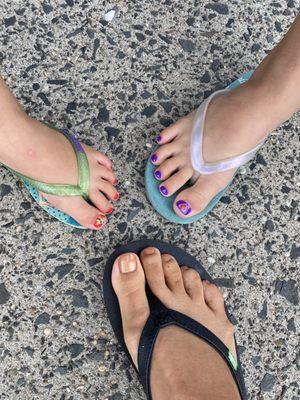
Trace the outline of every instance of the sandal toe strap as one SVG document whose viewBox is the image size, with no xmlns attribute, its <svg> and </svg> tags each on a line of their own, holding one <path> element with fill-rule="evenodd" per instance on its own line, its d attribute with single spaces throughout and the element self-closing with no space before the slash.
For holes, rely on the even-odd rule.
<svg viewBox="0 0 300 400">
<path fill-rule="evenodd" d="M 197 336 L 201 339 L 205 341 L 217 351 L 218 351 L 227 364 L 231 371 L 239 390 L 242 399 L 246 399 L 246 391 L 240 366 L 230 351 L 221 340 L 203 325 L 185 315 L 176 311 L 160 307 L 160 311 L 151 313 L 144 327 L 140 340 L 138 352 L 138 367 L 140 379 L 146 393 L 148 399 L 152 400 L 150 385 L 150 375 L 152 356 L 156 340 L 160 330 L 165 327 L 172 325 L 177 326 Z"/>
<path fill-rule="evenodd" d="M 33 179 L 18 172 L 8 167 L 7 168 L 15 175 L 21 179 L 41 192 L 48 194 L 60 196 L 81 196 L 87 199 L 88 195 L 90 176 L 89 162 L 88 161 L 87 156 L 81 144 L 75 136 L 66 129 L 59 130 L 49 124 L 45 124 L 50 127 L 57 130 L 63 134 L 68 140 L 71 144 L 73 148 L 76 155 L 78 174 L 78 181 L 77 185 L 67 184 L 57 184 L 55 183 L 51 184 L 43 182 Z"/>
</svg>

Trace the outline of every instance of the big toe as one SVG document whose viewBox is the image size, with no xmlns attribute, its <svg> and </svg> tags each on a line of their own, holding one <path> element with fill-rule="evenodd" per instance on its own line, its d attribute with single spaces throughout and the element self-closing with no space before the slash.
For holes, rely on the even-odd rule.
<svg viewBox="0 0 300 400">
<path fill-rule="evenodd" d="M 43 195 L 51 205 L 70 216 L 75 220 L 82 226 L 89 229 L 98 230 L 102 229 L 106 225 L 107 219 L 105 215 L 96 208 L 87 203 L 83 198 L 78 196 L 70 198 L 71 197 L 62 197 L 45 194 Z"/>
<path fill-rule="evenodd" d="M 117 258 L 113 266 L 112 275 L 112 284 L 118 298 L 121 314 L 125 343 L 134 363 L 137 367 L 137 354 L 140 337 L 150 312 L 149 306 L 145 289 L 145 275 L 139 259 L 135 253 L 125 253 Z"/>
<path fill-rule="evenodd" d="M 235 171 L 231 170 L 211 175 L 201 175 L 194 184 L 194 185 L 186 189 L 179 193 L 175 200 L 173 204 L 173 208 L 175 212 L 178 216 L 182 218 L 186 218 L 191 217 L 200 212 L 204 210 L 205 208 L 216 195 L 226 188 L 233 178 Z"/>
</svg>

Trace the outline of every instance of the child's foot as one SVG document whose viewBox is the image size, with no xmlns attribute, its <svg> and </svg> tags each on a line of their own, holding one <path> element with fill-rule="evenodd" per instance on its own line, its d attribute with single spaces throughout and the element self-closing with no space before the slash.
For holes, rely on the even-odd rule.
<svg viewBox="0 0 300 400">
<path fill-rule="evenodd" d="M 277 110 L 268 98 L 271 94 L 258 89 L 250 81 L 235 89 L 214 98 L 209 105 L 206 116 L 203 139 L 203 157 L 206 162 L 213 163 L 241 154 L 255 147 L 272 130 L 281 122 L 276 115 Z M 202 211 L 216 195 L 230 183 L 236 171 L 232 169 L 224 172 L 198 176 L 193 168 L 191 161 L 191 139 L 195 116 L 195 111 L 164 130 L 156 139 L 160 146 L 151 159 L 152 163 L 157 166 L 154 174 L 156 178 L 161 181 L 160 191 L 163 196 L 171 196 L 187 182 L 192 179 L 193 185 L 179 193 L 174 202 L 173 207 L 177 215 L 183 218 L 192 216 Z"/>
<path fill-rule="evenodd" d="M 137 367 L 137 351 L 142 330 L 148 318 L 150 311 L 145 289 L 146 280 L 154 294 L 166 307 L 180 312 L 192 318 L 208 328 L 229 348 L 232 354 L 236 357 L 236 352 L 233 327 L 226 315 L 223 296 L 216 286 L 208 282 L 202 282 L 198 273 L 193 269 L 186 267 L 180 268 L 176 260 L 168 254 L 161 255 L 158 249 L 151 247 L 143 250 L 139 259 L 134 253 L 122 254 L 115 262 L 112 273 L 112 283 L 120 305 L 125 342 L 133 361 Z M 153 399 L 192 399 L 196 398 L 207 399 L 239 399 L 238 390 L 229 369 L 214 349 L 195 336 L 175 326 L 171 326 L 161 330 L 156 341 L 152 360 L 151 377 L 151 387 Z"/>
<path fill-rule="evenodd" d="M 12 114 L 4 123 L 0 124 L 0 136 L 1 140 L 0 161 L 11 168 L 33 179 L 48 183 L 67 184 L 77 184 L 78 177 L 76 156 L 70 143 L 62 134 L 29 117 L 20 110 Z M 92 204 L 90 204 L 80 196 L 60 197 L 47 194 L 42 194 L 51 205 L 71 216 L 84 227 L 92 229 L 101 229 L 106 223 L 106 214 L 110 214 L 113 210 L 112 202 L 118 200 L 119 195 L 114 186 L 117 181 L 112 169 L 112 162 L 102 153 L 94 150 L 87 146 L 83 145 L 88 159 L 90 170 L 89 199 Z"/>
</svg>

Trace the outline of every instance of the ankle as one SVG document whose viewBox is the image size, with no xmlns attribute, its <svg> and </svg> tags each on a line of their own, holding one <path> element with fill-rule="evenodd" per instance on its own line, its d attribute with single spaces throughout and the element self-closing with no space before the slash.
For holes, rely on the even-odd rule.
<svg viewBox="0 0 300 400">
<path fill-rule="evenodd" d="M 300 95 L 296 89 L 300 82 L 300 61 L 299 57 L 293 61 L 289 58 L 288 65 L 283 57 L 281 63 L 272 59 L 276 56 L 271 53 L 259 66 L 254 72 L 252 76 L 247 83 L 248 87 L 251 87 L 257 94 L 260 98 L 264 99 L 265 104 L 268 105 L 269 109 L 277 116 L 277 125 L 278 125 L 290 118 L 300 107 Z"/>
</svg>

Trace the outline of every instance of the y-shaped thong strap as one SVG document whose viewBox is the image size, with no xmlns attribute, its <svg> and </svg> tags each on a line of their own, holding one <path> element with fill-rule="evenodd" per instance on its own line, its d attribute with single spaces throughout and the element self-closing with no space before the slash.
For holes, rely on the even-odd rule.
<svg viewBox="0 0 300 400">
<path fill-rule="evenodd" d="M 151 361 L 156 340 L 160 330 L 167 326 L 174 325 L 184 329 L 189 332 L 197 336 L 206 342 L 216 350 L 224 359 L 231 371 L 238 388 L 242 400 L 246 399 L 246 391 L 240 365 L 235 359 L 229 349 L 224 344 L 222 341 L 203 325 L 185 315 L 173 310 L 167 309 L 162 306 L 151 312 L 142 333 L 139 345 L 138 354 L 138 367 L 140 378 L 147 396 L 148 400 L 152 400 L 150 384 L 150 379 Z"/>
<path fill-rule="evenodd" d="M 75 136 L 66 129 L 58 130 L 60 132 L 68 139 L 72 146 L 76 155 L 78 171 L 78 185 L 64 184 L 50 184 L 33 179 L 26 176 L 8 167 L 7 168 L 14 174 L 23 180 L 28 183 L 39 191 L 45 193 L 60 196 L 82 196 L 87 199 L 88 195 L 89 183 L 90 177 L 90 173 L 88 160 L 85 152 L 82 146 Z M 50 125 L 50 127 L 55 128 Z"/>
<path fill-rule="evenodd" d="M 221 90 L 214 93 L 205 100 L 198 109 L 196 114 L 194 126 L 192 135 L 191 152 L 191 157 L 193 168 L 200 174 L 211 174 L 224 171 L 235 168 L 237 168 L 245 164 L 254 157 L 259 148 L 264 144 L 265 140 L 261 141 L 259 144 L 249 151 L 237 156 L 232 157 L 218 162 L 212 163 L 208 163 L 204 161 L 203 154 L 203 136 L 206 113 L 209 105 L 212 99 L 217 96 L 222 95 L 230 89 L 224 89 L 226 90 Z"/>
</svg>

